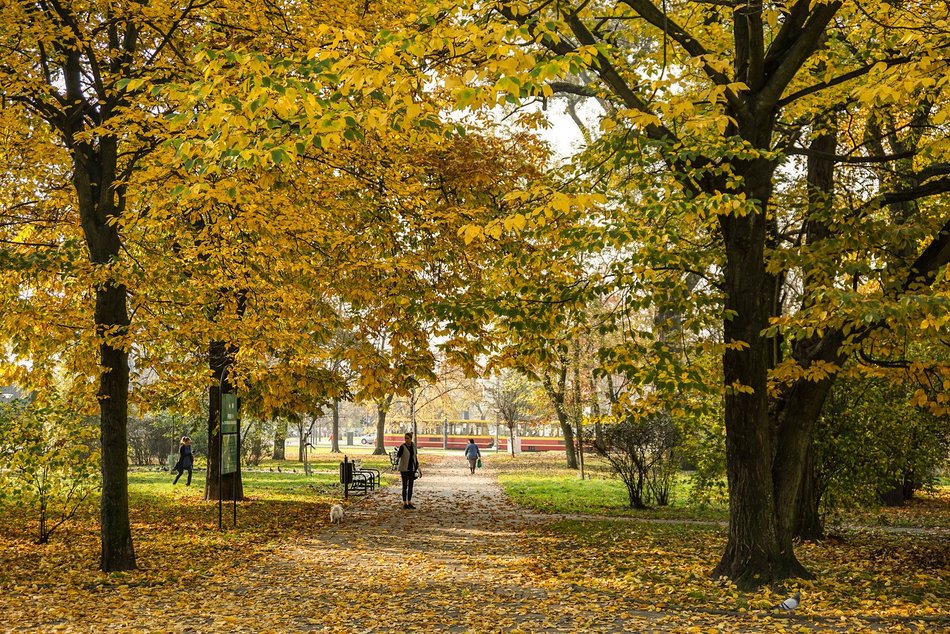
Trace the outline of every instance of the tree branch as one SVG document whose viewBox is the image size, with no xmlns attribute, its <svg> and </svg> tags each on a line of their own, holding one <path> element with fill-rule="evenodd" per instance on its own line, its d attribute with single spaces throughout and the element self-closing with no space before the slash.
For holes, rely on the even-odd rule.
<svg viewBox="0 0 950 634">
<path fill-rule="evenodd" d="M 829 23 L 842 5 L 842 0 L 834 0 L 834 2 L 815 4 L 810 15 L 773 72 L 769 75 L 763 90 L 759 92 L 757 107 L 760 115 L 773 110 L 785 89 L 798 72 L 804 63 L 817 47 Z M 801 4 L 810 5 L 813 0 L 799 0 L 793 11 L 793 15 Z M 770 46 L 770 56 L 773 51 Z"/>
<path fill-rule="evenodd" d="M 900 64 L 906 63 L 912 60 L 912 56 L 903 56 L 884 60 L 880 60 L 870 63 L 826 81 L 820 82 L 811 86 L 801 89 L 783 98 L 778 101 L 778 106 L 783 107 L 801 98 L 828 88 L 847 82 L 865 75 L 878 64 L 883 61 L 888 67 Z"/>
</svg>

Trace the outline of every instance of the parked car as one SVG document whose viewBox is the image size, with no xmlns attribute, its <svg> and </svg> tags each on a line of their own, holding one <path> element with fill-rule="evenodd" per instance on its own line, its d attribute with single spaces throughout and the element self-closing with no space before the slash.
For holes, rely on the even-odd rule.
<svg viewBox="0 0 950 634">
<path fill-rule="evenodd" d="M 364 435 L 359 437 L 360 444 L 366 445 L 375 444 L 375 435 Z"/>
</svg>

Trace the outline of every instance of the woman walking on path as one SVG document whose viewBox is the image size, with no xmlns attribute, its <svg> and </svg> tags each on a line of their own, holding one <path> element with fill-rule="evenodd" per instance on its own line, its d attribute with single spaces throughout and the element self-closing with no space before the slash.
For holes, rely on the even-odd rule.
<svg viewBox="0 0 950 634">
<path fill-rule="evenodd" d="M 411 503 L 413 491 L 413 485 L 418 467 L 418 461 L 415 447 L 413 441 L 413 437 L 411 433 L 406 433 L 404 437 L 406 441 L 398 448 L 397 455 L 399 469 L 402 481 L 402 497 L 404 509 L 415 509 L 416 507 Z"/>
<path fill-rule="evenodd" d="M 190 485 L 192 477 L 193 465 L 192 441 L 188 436 L 184 436 L 181 440 L 179 451 L 179 458 L 174 468 L 178 473 L 172 485 L 175 485 L 186 469 L 188 473 L 188 477 L 186 482 L 186 486 Z"/>
<path fill-rule="evenodd" d="M 464 454 L 469 463 L 471 474 L 474 475 L 476 470 L 477 462 L 481 458 L 479 449 L 475 443 L 474 439 L 469 439 L 468 444 L 465 449 Z"/>
</svg>

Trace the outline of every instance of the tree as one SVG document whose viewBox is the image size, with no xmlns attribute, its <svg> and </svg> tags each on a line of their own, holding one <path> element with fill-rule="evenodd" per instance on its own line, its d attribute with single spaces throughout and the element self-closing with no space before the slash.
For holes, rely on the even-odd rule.
<svg viewBox="0 0 950 634">
<path fill-rule="evenodd" d="M 909 498 L 915 489 L 925 486 L 946 460 L 950 436 L 939 418 L 911 404 L 913 386 L 882 377 L 878 378 L 841 378 L 835 384 L 817 425 L 813 469 L 809 475 L 814 478 L 815 497 L 807 501 L 813 505 L 803 517 L 812 518 L 812 524 L 806 527 L 810 537 L 820 537 L 824 531 L 824 517 L 838 509 L 879 504 L 881 500 L 900 503 Z"/>
<path fill-rule="evenodd" d="M 132 569 L 136 567 L 128 516 L 127 475 L 127 440 L 130 322 L 127 285 L 118 271 L 123 244 L 120 222 L 128 212 L 128 186 L 156 141 L 156 126 L 162 106 L 153 102 L 143 107 L 145 96 L 126 89 L 126 82 L 151 77 L 164 82 L 183 61 L 178 52 L 190 48 L 181 41 L 195 20 L 196 4 L 147 6 L 136 2 L 110 3 L 108 7 L 75 3 L 6 2 L 0 16 L 0 39 L 6 52 L 0 72 L 0 90 L 16 116 L 25 135 L 31 127 L 42 126 L 52 134 L 43 140 L 57 147 L 51 156 L 36 148 L 37 156 L 65 158 L 73 191 L 68 204 L 71 214 L 58 220 L 78 224 L 95 280 L 92 336 L 98 348 L 102 486 L 100 518 L 102 539 L 101 568 L 105 571 Z"/>
<path fill-rule="evenodd" d="M 946 10 L 935 6 L 918 15 L 884 2 L 867 7 L 840 1 L 798 1 L 785 6 L 758 2 L 695 9 L 694 4 L 628 0 L 616 6 L 500 3 L 478 13 L 490 21 L 502 17 L 511 26 L 505 37 L 525 42 L 522 54 L 488 59 L 474 75 L 482 83 L 458 93 L 463 104 L 493 103 L 500 92 L 518 99 L 564 92 L 598 98 L 608 104 L 600 138 L 590 147 L 584 163 L 597 190 L 616 202 L 599 213 L 615 221 L 588 222 L 587 250 L 603 244 L 625 256 L 625 280 L 648 295 L 655 280 L 671 270 L 682 279 L 691 270 L 709 281 L 690 296 L 692 306 L 721 307 L 722 355 L 730 525 L 726 550 L 714 572 L 747 587 L 808 573 L 795 556 L 793 542 L 807 450 L 815 421 L 842 357 L 883 329 L 894 329 L 883 311 L 849 311 L 828 325 L 829 297 L 853 299 L 868 278 L 880 279 L 880 269 L 857 282 L 834 250 L 844 244 L 854 222 L 886 229 L 884 218 L 897 219 L 917 237 L 888 255 L 882 302 L 902 309 L 902 319 L 922 316 L 915 299 L 930 294 L 950 255 L 950 225 L 933 214 L 927 198 L 944 194 L 950 186 L 937 157 L 924 159 L 924 149 L 938 137 L 920 134 L 921 143 L 887 147 L 884 155 L 862 144 L 831 155 L 835 164 L 863 163 L 887 172 L 912 155 L 931 167 L 915 167 L 913 179 L 882 180 L 878 189 L 849 192 L 847 220 L 837 221 L 815 207 L 800 206 L 794 227 L 803 227 L 812 267 L 819 260 L 835 274 L 807 287 L 807 310 L 785 320 L 782 290 L 799 279 L 801 260 L 783 259 L 779 246 L 796 250 L 796 240 L 787 241 L 783 148 L 821 158 L 823 149 L 795 149 L 799 139 L 817 138 L 827 130 L 828 113 L 850 102 L 863 112 L 854 121 L 872 121 L 868 109 L 886 102 L 907 122 L 915 92 L 940 83 L 933 75 L 934 39 L 947 37 L 924 28 Z M 872 244 L 850 241 L 847 251 L 870 263 Z M 940 89 L 926 89 L 928 104 L 944 103 Z M 683 307 L 671 302 L 674 314 L 689 314 Z M 653 301 L 678 298 L 653 294 Z M 923 203 L 896 208 L 915 199 Z"/>
<path fill-rule="evenodd" d="M 532 393 L 534 389 L 524 375 L 507 369 L 496 376 L 489 388 L 489 394 L 493 407 L 501 420 L 508 427 L 509 437 L 509 447 L 513 456 L 515 452 L 515 437 L 518 423 L 522 423 L 528 419 L 533 409 Z"/>
</svg>

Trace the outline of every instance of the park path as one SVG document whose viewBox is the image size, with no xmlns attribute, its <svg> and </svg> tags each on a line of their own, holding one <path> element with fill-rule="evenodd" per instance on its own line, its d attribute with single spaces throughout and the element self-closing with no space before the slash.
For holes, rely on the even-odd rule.
<svg viewBox="0 0 950 634">
<path fill-rule="evenodd" d="M 327 518 L 314 518 L 313 532 L 300 535 L 215 574 L 140 589 L 120 585 L 107 588 L 65 588 L 51 596 L 34 589 L 37 600 L 49 602 L 40 621 L 27 608 L 0 620 L 0 632 L 245 632 L 264 633 L 331 632 L 335 633 L 406 632 L 776 632 L 785 629 L 828 632 L 892 630 L 865 623 L 859 630 L 828 619 L 790 617 L 777 620 L 768 614 L 663 607 L 663 597 L 611 592 L 595 579 L 561 577 L 557 559 L 573 547 L 570 539 L 553 537 L 544 527 L 552 518 L 527 512 L 508 501 L 488 467 L 472 477 L 461 455 L 449 455 L 426 467 L 424 477 L 416 483 L 415 510 L 403 510 L 398 485 L 345 502 L 346 517 L 341 525 L 330 525 Z"/>
<path fill-rule="evenodd" d="M 415 483 L 414 510 L 403 510 L 398 483 L 368 496 L 347 501 L 345 521 L 340 525 L 323 525 L 319 531 L 287 545 L 263 561 L 240 572 L 241 587 L 227 589 L 215 600 L 215 614 L 196 624 L 196 631 L 216 630 L 225 622 L 232 631 L 317 632 L 680 632 L 700 626 L 703 630 L 759 632 L 763 624 L 732 623 L 723 630 L 723 616 L 711 613 L 649 611 L 645 600 L 636 606 L 612 594 L 579 586 L 550 572 L 547 565 L 562 547 L 534 529 L 551 519 L 526 512 L 509 501 L 488 468 L 470 475 L 464 458 L 450 455 L 425 468 L 424 477 Z M 255 622 L 241 611 L 241 593 L 254 602 Z"/>
</svg>

